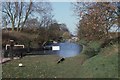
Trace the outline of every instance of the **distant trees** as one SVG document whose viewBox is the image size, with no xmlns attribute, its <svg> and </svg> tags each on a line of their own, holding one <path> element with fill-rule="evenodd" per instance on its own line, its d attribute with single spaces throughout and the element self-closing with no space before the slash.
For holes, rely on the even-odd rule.
<svg viewBox="0 0 120 80">
<path fill-rule="evenodd" d="M 35 34 L 36 36 L 34 40 L 36 42 L 40 43 L 41 44 L 46 41 L 50 40 L 54 40 L 57 41 L 62 40 L 59 38 L 68 39 L 72 36 L 71 35 L 66 25 L 62 23 L 62 24 L 57 23 L 57 21 L 53 20 L 52 19 L 51 24 L 49 24 L 44 27 L 45 26 L 41 26 L 41 22 L 39 22 L 37 18 L 33 18 L 35 19 L 28 19 L 25 24 L 25 26 L 23 30 L 23 32 L 31 34 Z"/>
<path fill-rule="evenodd" d="M 7 27 L 5 26 L 9 25 L 8 26 L 12 25 L 11 28 L 12 26 L 12 30 L 13 32 L 16 27 L 17 29 L 17 31 L 22 31 L 22 29 L 23 29 L 28 18 L 33 18 L 37 17 L 40 21 L 41 23 L 40 27 L 41 26 L 44 24 L 44 26 L 48 24 L 48 22 L 49 24 L 52 17 L 52 13 L 51 15 L 52 8 L 50 4 L 51 3 L 45 2 L 32 2 L 31 0 L 28 2 L 24 2 L 20 1 L 16 2 L 3 2 L 2 5 L 2 16 L 3 26 Z"/>
<path fill-rule="evenodd" d="M 59 24 L 56 22 L 57 23 L 53 23 L 49 26 L 48 31 L 49 40 L 50 39 L 59 40 L 60 36 L 61 37 L 65 39 L 69 39 L 70 37 L 71 36 L 69 31 L 66 25 L 64 24 Z"/>
<path fill-rule="evenodd" d="M 60 24 L 61 28 L 60 27 L 63 39 L 70 39 L 72 35 L 71 34 L 66 25 L 64 24 Z"/>
<path fill-rule="evenodd" d="M 103 38 L 107 38 L 109 37 L 109 33 L 108 32 L 111 27 L 113 27 L 114 23 L 115 25 L 117 20 L 117 15 L 115 13 L 117 9 L 116 5 L 115 3 L 105 2 L 88 3 L 83 3 L 79 2 L 78 3 L 74 3 L 74 10 L 75 14 L 77 14 L 79 18 L 78 29 L 78 34 L 79 38 L 85 38 L 89 40 L 99 39 Z"/>
<path fill-rule="evenodd" d="M 47 30 L 49 39 L 57 39 L 55 40 L 60 39 L 58 38 L 63 35 L 60 34 L 62 34 L 60 29 L 60 25 L 57 23 L 52 23 L 48 28 L 48 32 Z"/>
<path fill-rule="evenodd" d="M 4 26 L 7 30 L 8 29 L 7 26 L 12 27 L 13 34 L 14 33 L 15 33 L 19 34 L 19 33 L 20 32 L 21 32 L 20 34 L 24 34 L 23 35 L 23 36 L 27 37 L 26 35 L 26 34 L 29 35 L 31 34 L 31 36 L 28 36 L 28 39 L 27 39 L 23 37 L 26 40 L 23 40 L 23 42 L 26 41 L 27 44 L 29 41 L 33 41 L 31 42 L 33 45 L 40 44 L 38 45 L 44 44 L 42 43 L 49 40 L 53 40 L 58 41 L 63 39 L 61 38 L 67 39 L 71 38 L 69 37 L 71 36 L 69 31 L 66 25 L 64 24 L 60 24 L 55 20 L 53 20 L 52 7 L 50 3 L 48 2 L 32 2 L 32 0 L 31 0 L 28 2 L 22 2 L 22 0 L 21 1 L 15 2 L 3 2 L 2 5 L 2 20 L 3 28 Z M 16 30 L 19 31 L 17 32 L 13 32 Z M 20 41 L 18 40 L 18 42 L 22 42 Z"/>
</svg>

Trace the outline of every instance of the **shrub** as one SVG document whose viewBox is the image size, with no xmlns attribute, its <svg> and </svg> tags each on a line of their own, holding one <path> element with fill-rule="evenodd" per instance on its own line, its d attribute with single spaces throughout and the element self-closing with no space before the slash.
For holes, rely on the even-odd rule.
<svg viewBox="0 0 120 80">
<path fill-rule="evenodd" d="M 4 32 L 3 30 L 2 35 L 2 43 L 3 49 L 7 43 L 8 44 L 9 44 L 9 40 L 12 39 L 15 41 L 15 44 L 22 44 L 26 46 L 24 47 L 27 47 L 29 42 L 30 42 L 31 40 L 33 45 L 34 43 L 33 48 L 35 44 L 37 44 L 39 43 L 35 41 L 36 35 L 35 34 L 31 34 L 22 32 L 15 32 L 17 31 L 12 32 L 8 31 L 10 32 Z"/>
<path fill-rule="evenodd" d="M 88 46 L 96 52 L 99 52 L 101 47 L 101 41 L 92 41 L 88 43 Z"/>
<path fill-rule="evenodd" d="M 88 41 L 84 39 L 82 39 L 78 42 L 83 45 L 87 45 Z"/>
<path fill-rule="evenodd" d="M 84 39 L 80 41 L 80 44 L 83 44 L 85 47 L 84 54 L 88 56 L 89 58 L 94 56 L 97 55 L 101 48 L 101 41 L 85 41 Z"/>
</svg>

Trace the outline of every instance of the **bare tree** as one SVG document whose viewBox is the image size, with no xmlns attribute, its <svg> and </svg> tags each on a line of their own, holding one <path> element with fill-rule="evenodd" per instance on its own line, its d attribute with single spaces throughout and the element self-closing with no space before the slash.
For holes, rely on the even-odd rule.
<svg viewBox="0 0 120 80">
<path fill-rule="evenodd" d="M 26 10 L 24 21 L 23 21 L 21 26 L 20 31 L 22 30 L 25 24 L 27 19 L 28 19 L 28 17 L 30 14 L 32 10 L 31 7 L 32 9 L 32 4 L 33 4 L 31 0 L 28 7 Z"/>
<path fill-rule="evenodd" d="M 6 32 L 8 30 L 7 27 L 7 26 L 10 22 L 9 18 L 7 18 L 9 17 L 5 15 L 3 16 L 2 14 L 2 26 L 5 30 L 6 28 Z"/>
<path fill-rule="evenodd" d="M 50 4 L 51 3 L 45 2 L 32 2 L 31 0 L 28 2 L 24 2 L 20 1 L 16 2 L 3 2 L 2 6 L 2 8 L 3 6 L 2 11 L 5 16 L 7 15 L 8 16 L 7 18 L 12 26 L 12 31 L 14 31 L 14 28 L 17 27 L 17 31 L 21 31 L 24 27 L 26 22 L 29 17 L 34 18 L 38 17 L 39 21 L 41 22 L 40 26 L 43 26 L 44 23 L 44 26 L 48 25 L 50 22 L 53 16 L 54 15 L 51 15 L 52 8 Z"/>
<path fill-rule="evenodd" d="M 10 18 L 12 25 L 12 31 L 14 31 L 14 27 L 16 15 L 16 12 L 14 8 L 15 6 L 13 2 L 9 2 L 1 4 L 3 5 L 2 12 L 4 12 L 6 14 L 8 14 L 6 15 Z"/>
<path fill-rule="evenodd" d="M 3 2 L 2 7 L 2 11 L 4 15 L 5 13 L 8 17 L 9 19 L 10 17 L 10 21 L 12 26 L 12 30 L 13 32 L 16 25 L 17 24 L 18 29 L 16 30 L 19 30 L 20 23 L 23 17 L 21 17 L 25 14 L 26 14 L 25 17 L 24 21 L 23 22 L 22 26 L 23 28 L 24 24 L 25 23 L 27 18 L 28 18 L 32 4 L 32 2 L 30 2 L 29 7 L 27 8 L 28 5 L 25 4 L 25 2 L 23 6 L 23 2 Z M 22 12 L 25 10 L 26 10 L 26 13 Z M 26 5 L 26 6 L 25 7 L 25 5 Z M 23 11 L 23 9 L 24 9 L 24 10 Z"/>
<path fill-rule="evenodd" d="M 50 3 L 48 2 L 34 2 L 33 5 L 33 9 L 34 13 L 32 13 L 32 15 L 36 16 L 36 14 L 40 16 L 37 16 L 37 17 L 40 22 L 40 27 L 48 27 L 46 26 L 50 25 L 51 22 L 53 17 L 52 12 L 52 7 Z"/>
<path fill-rule="evenodd" d="M 18 3 L 17 1 L 16 6 L 16 11 L 18 12 L 17 16 L 18 14 L 17 18 L 18 22 L 17 27 L 17 31 L 19 31 L 20 23 L 21 23 L 22 15 L 23 6 L 23 2 Z"/>
</svg>

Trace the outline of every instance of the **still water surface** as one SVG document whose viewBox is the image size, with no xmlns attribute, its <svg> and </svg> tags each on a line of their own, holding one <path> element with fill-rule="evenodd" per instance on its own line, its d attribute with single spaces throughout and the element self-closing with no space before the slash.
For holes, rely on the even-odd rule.
<svg viewBox="0 0 120 80">
<path fill-rule="evenodd" d="M 54 50 L 44 51 L 45 54 L 52 54 L 53 53 L 59 55 L 61 57 L 65 57 L 63 58 L 69 57 L 73 57 L 78 55 L 78 53 L 79 55 L 82 50 L 82 46 L 75 43 L 65 42 L 63 43 L 55 44 L 59 46 L 60 46 L 60 50 Z"/>
<path fill-rule="evenodd" d="M 81 50 L 82 52 L 82 46 L 78 45 L 78 44 L 66 42 L 67 43 L 61 43 L 59 44 L 60 48 L 61 49 L 57 51 L 57 54 L 62 57 L 72 57 L 77 55 L 80 54 Z"/>
</svg>

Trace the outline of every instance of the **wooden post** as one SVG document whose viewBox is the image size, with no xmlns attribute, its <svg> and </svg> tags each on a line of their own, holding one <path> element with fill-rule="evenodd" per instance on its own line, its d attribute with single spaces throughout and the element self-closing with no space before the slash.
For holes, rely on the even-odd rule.
<svg viewBox="0 0 120 80">
<path fill-rule="evenodd" d="M 13 50 L 14 44 L 14 40 L 10 40 L 10 48 L 9 55 L 10 53 L 10 58 L 13 59 L 13 53 L 14 55 Z"/>
<path fill-rule="evenodd" d="M 30 53 L 30 51 L 31 41 L 29 41 L 28 44 L 27 52 Z"/>
</svg>

